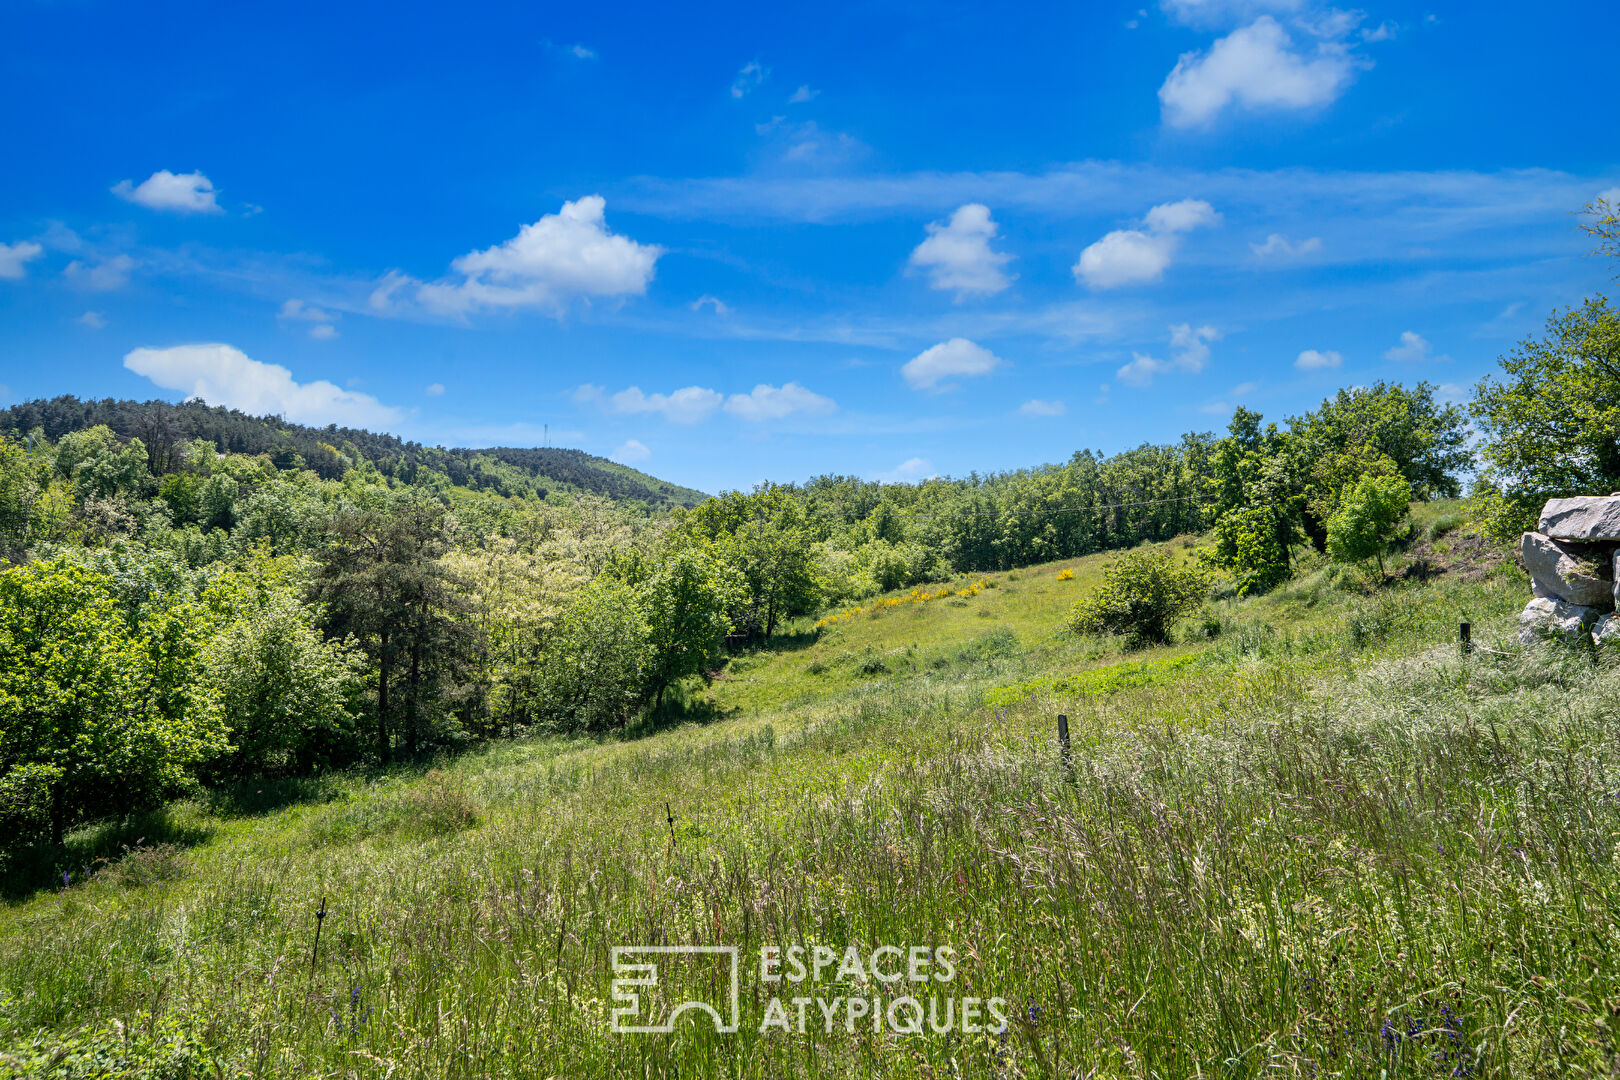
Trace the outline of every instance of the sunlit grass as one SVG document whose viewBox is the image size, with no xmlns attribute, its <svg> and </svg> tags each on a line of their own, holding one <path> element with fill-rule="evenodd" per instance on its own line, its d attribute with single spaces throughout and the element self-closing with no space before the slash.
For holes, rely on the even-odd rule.
<svg viewBox="0 0 1620 1080">
<path fill-rule="evenodd" d="M 217 1060 L 224 1076 L 1327 1076 L 1572 1075 L 1613 1061 L 1619 910 L 1620 670 L 1579 651 L 1521 649 L 1507 632 L 1527 586 L 1511 567 L 1370 591 L 1360 580 L 1316 564 L 1268 598 L 1220 601 L 1181 627 L 1173 647 L 1136 653 L 1062 631 L 1063 615 L 1098 573 L 1096 558 L 989 577 L 996 587 L 850 621 L 747 656 L 714 688 L 731 717 L 628 739 L 536 738 L 397 773 L 332 778 L 287 804 L 253 810 L 186 803 L 169 815 L 192 839 L 0 913 L 0 1034 L 47 1062 L 67 1031 L 109 1052 Z M 630 1037 L 608 1033 L 612 945 L 665 943 L 954 945 L 963 958 L 953 993 L 1004 996 L 1017 1013 L 1007 1035 L 761 1034 L 745 1021 L 766 989 L 745 965 L 743 1032 Z M 1464 658 L 1453 639 L 1464 617 L 1484 649 Z M 1057 712 L 1070 716 L 1071 762 L 1058 753 Z M 327 914 L 314 958 L 315 911 L 324 896 Z"/>
</svg>

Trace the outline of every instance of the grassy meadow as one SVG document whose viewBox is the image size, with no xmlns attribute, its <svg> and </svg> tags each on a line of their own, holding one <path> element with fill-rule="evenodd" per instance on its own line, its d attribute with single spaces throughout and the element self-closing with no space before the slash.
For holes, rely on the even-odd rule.
<svg viewBox="0 0 1620 1080">
<path fill-rule="evenodd" d="M 1356 573 L 1313 563 L 1268 597 L 1217 596 L 1163 648 L 1137 651 L 1063 630 L 1066 611 L 1097 580 L 1106 555 L 961 579 L 947 596 L 880 607 L 815 631 L 808 619 L 768 646 L 738 655 L 678 721 L 603 739 L 534 737 L 414 768 L 245 787 L 70 838 L 86 866 L 61 887 L 16 888 L 0 917 L 0 1075 L 131 1075 L 259 1077 L 830 1077 L 1607 1076 L 1615 1066 L 1620 966 L 1620 668 L 1577 649 L 1520 646 L 1510 632 L 1529 585 L 1511 563 L 1456 527 L 1454 506 L 1417 507 L 1418 538 L 1391 583 L 1372 589 Z M 950 995 L 1006 1000 L 1006 1031 L 901 1034 L 864 1023 L 761 1033 L 758 1018 L 773 993 L 752 959 L 761 945 L 951 947 L 958 957 Z M 684 1022 L 672 1036 L 611 1033 L 613 946 L 666 943 L 734 944 L 743 950 L 740 1032 Z M 815 993 L 890 998 L 890 988 L 851 980 Z M 1455 643 L 1458 621 L 1472 621 L 1481 650 L 1464 657 Z M 1073 756 L 1066 763 L 1054 738 L 1057 713 L 1070 717 Z M 1168 545 L 1190 559 L 1197 539 Z"/>
</svg>

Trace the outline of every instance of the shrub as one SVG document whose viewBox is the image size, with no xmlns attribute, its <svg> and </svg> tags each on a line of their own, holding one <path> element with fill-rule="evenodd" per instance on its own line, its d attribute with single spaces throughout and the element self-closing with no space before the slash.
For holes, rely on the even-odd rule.
<svg viewBox="0 0 1620 1080">
<path fill-rule="evenodd" d="M 1008 627 L 1000 626 L 986 631 L 964 645 L 958 652 L 958 658 L 966 662 L 980 661 L 1007 657 L 1017 654 L 1019 647 L 1017 637 Z"/>
<path fill-rule="evenodd" d="M 1072 610 L 1069 626 L 1080 633 L 1106 633 L 1128 636 L 1133 642 L 1160 643 L 1167 641 L 1169 629 L 1178 618 L 1202 602 L 1210 587 L 1209 573 L 1197 565 L 1178 566 L 1167 552 L 1130 552 L 1105 565 L 1103 583 Z"/>
<path fill-rule="evenodd" d="M 889 669 L 883 656 L 876 654 L 868 654 L 859 663 L 856 669 L 859 674 L 869 676 L 887 673 Z"/>
<path fill-rule="evenodd" d="M 1433 541 L 1441 538 L 1460 527 L 1464 520 L 1462 515 L 1458 513 L 1447 513 L 1436 518 L 1428 525 L 1427 536 L 1429 540 Z"/>
<path fill-rule="evenodd" d="M 1072 580 L 1075 576 L 1072 569 L 1064 569 L 1059 572 L 1055 578 L 1059 581 L 1065 581 Z"/>
</svg>

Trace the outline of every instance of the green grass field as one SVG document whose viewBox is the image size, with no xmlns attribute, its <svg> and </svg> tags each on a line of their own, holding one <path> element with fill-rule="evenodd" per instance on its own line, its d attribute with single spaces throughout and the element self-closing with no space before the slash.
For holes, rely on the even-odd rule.
<svg viewBox="0 0 1620 1080">
<path fill-rule="evenodd" d="M 61 887 L 16 897 L 0 918 L 0 1075 L 109 1075 L 133 1060 L 155 1076 L 600 1077 L 1550 1076 L 1610 1074 L 1619 1013 L 1620 669 L 1581 650 L 1518 646 L 1510 632 L 1527 580 L 1430 505 L 1416 514 L 1420 539 L 1401 581 L 1371 590 L 1354 574 L 1312 563 L 1270 597 L 1216 599 L 1165 648 L 1136 652 L 1064 631 L 1065 612 L 1096 580 L 1106 555 L 989 576 L 979 593 L 894 606 L 813 631 L 807 620 L 774 644 L 734 659 L 685 723 L 604 740 L 530 738 L 418 769 L 245 790 L 72 839 L 85 856 L 141 834 L 145 843 Z M 902 1033 L 853 1015 L 848 999 L 893 1001 L 892 985 L 850 978 L 792 990 L 760 979 L 760 946 L 953 949 L 955 977 L 928 994 L 1005 1001 L 1006 1030 Z M 740 1031 L 721 1035 L 701 1016 L 666 1036 L 612 1033 L 612 947 L 675 942 L 741 948 Z M 806 1032 L 759 1029 L 771 997 L 797 992 L 841 1003 L 830 1031 L 813 1004 Z M 1070 717 L 1073 758 L 1065 763 L 1054 737 L 1057 714 Z M 1465 618 L 1484 648 L 1464 658 L 1454 639 Z M 689 984 L 713 993 L 720 969 L 699 962 Z"/>
</svg>

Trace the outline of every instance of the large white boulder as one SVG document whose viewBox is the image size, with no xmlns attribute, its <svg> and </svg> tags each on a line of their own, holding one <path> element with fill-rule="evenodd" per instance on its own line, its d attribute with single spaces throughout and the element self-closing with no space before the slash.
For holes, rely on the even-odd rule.
<svg viewBox="0 0 1620 1080">
<path fill-rule="evenodd" d="M 1597 609 L 1538 597 L 1527 604 L 1519 619 L 1519 638 L 1522 643 L 1529 644 L 1542 637 L 1551 637 L 1573 643 L 1591 631 L 1601 614 Z"/>
<path fill-rule="evenodd" d="M 1620 541 L 1620 494 L 1605 496 L 1584 496 L 1549 500 L 1544 507 L 1537 528 L 1538 532 L 1559 540 L 1588 541 Z"/>
<path fill-rule="evenodd" d="M 1612 557 L 1609 553 L 1585 550 L 1538 533 L 1524 533 L 1521 540 L 1520 555 L 1533 581 L 1542 588 L 1535 594 L 1572 603 L 1611 611 L 1615 606 L 1615 582 L 1611 575 Z"/>
</svg>

